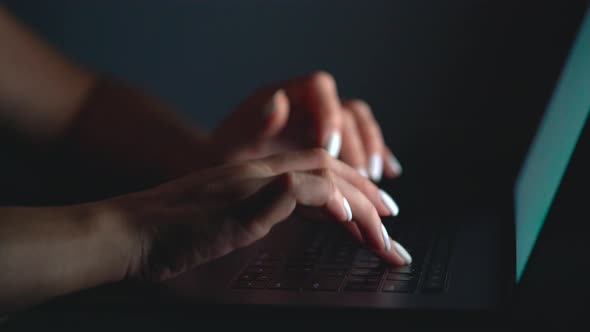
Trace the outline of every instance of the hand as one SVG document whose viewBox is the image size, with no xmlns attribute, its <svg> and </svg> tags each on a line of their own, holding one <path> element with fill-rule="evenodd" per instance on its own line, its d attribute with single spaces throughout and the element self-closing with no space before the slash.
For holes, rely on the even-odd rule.
<svg viewBox="0 0 590 332">
<path fill-rule="evenodd" d="M 332 76 L 324 72 L 318 72 L 303 77 L 280 83 L 262 89 L 244 101 L 213 133 L 211 139 L 213 148 L 223 161 L 247 160 L 287 151 L 317 147 L 324 147 L 332 156 L 337 157 L 355 168 L 362 174 L 377 182 L 383 176 L 394 177 L 401 174 L 402 169 L 398 161 L 385 144 L 381 131 L 367 103 L 357 100 L 340 101 L 335 82 Z"/>
<path fill-rule="evenodd" d="M 349 166 L 331 157 L 322 148 L 275 155 L 261 159 L 226 165 L 202 171 L 164 184 L 150 190 L 120 197 L 103 203 L 120 212 L 136 248 L 129 264 L 128 277 L 152 280 L 165 280 L 191 268 L 227 254 L 232 251 L 250 244 L 266 235 L 273 226 L 289 217 L 296 208 L 305 208 L 332 221 L 337 221 L 357 239 L 366 245 L 387 262 L 398 265 L 411 262 L 410 255 L 399 245 L 391 240 L 381 222 L 380 217 L 397 213 L 397 207 L 391 205 L 387 195 Z"/>
</svg>

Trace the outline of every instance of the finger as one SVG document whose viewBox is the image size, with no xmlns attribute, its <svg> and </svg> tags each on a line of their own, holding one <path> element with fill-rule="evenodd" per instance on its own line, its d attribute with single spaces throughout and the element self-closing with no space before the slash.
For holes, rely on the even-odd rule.
<svg viewBox="0 0 590 332">
<path fill-rule="evenodd" d="M 366 245 L 383 258 L 392 264 L 401 265 L 405 264 L 405 260 L 396 249 L 392 250 L 392 242 L 375 208 L 368 198 L 361 192 L 341 178 L 336 178 L 339 187 L 344 196 L 348 197 L 352 214 L 352 219 L 360 232 Z"/>
<path fill-rule="evenodd" d="M 246 220 L 250 231 L 256 239 L 264 236 L 274 225 L 286 219 L 294 210 L 297 205 L 320 208 L 324 210 L 336 220 L 349 222 L 352 217 L 349 202 L 342 194 L 336 185 L 332 173 L 327 170 L 317 170 L 312 173 L 302 172 L 288 172 L 275 176 L 256 193 L 238 208 L 242 217 Z"/>
<path fill-rule="evenodd" d="M 389 241 L 391 245 L 390 250 L 378 250 L 374 253 L 387 262 L 394 265 L 410 265 L 412 262 L 412 257 L 404 247 L 398 242 L 393 240 L 388 234 L 385 226 L 382 224 L 384 237 Z"/>
<path fill-rule="evenodd" d="M 345 109 L 343 113 L 343 131 L 342 129 L 343 142 L 340 157 L 341 160 L 347 163 L 357 170 L 362 175 L 366 177 L 368 176 L 367 169 L 367 159 L 364 147 L 357 127 L 355 118 L 349 110 Z"/>
<path fill-rule="evenodd" d="M 239 160 L 240 156 L 234 155 L 240 151 L 244 151 L 243 146 L 250 148 L 246 150 L 255 149 L 269 138 L 276 136 L 282 131 L 288 121 L 290 109 L 288 99 L 284 90 L 280 89 L 277 90 L 265 89 L 248 99 L 238 107 L 236 112 L 221 123 L 212 135 L 212 140 L 215 141 L 219 148 L 227 154 L 226 158 Z"/>
<path fill-rule="evenodd" d="M 369 107 L 365 102 L 358 100 L 351 100 L 344 103 L 345 107 L 350 109 L 355 118 L 359 133 L 368 155 L 368 170 L 369 176 L 373 181 L 377 182 L 381 179 L 383 170 L 383 153 L 385 146 L 380 128 L 375 119 Z"/>
<path fill-rule="evenodd" d="M 323 71 L 319 71 L 306 76 L 282 83 L 290 102 L 293 106 L 298 105 L 297 109 L 306 113 L 304 116 L 310 116 L 313 121 L 313 132 L 312 134 L 314 141 L 312 146 L 318 146 L 323 147 L 334 157 L 338 157 L 341 145 L 342 109 L 338 94 L 335 80 L 331 75 Z"/>
<path fill-rule="evenodd" d="M 270 173 L 275 175 L 290 171 L 306 171 L 323 168 L 329 169 L 353 185 L 365 194 L 376 207 L 379 214 L 384 216 L 389 215 L 398 215 L 399 209 L 392 197 L 385 192 L 379 189 L 368 179 L 359 174 L 356 170 L 343 162 L 329 156 L 326 152 L 321 149 L 310 149 L 312 150 L 296 151 L 275 155 L 259 160 L 261 164 L 268 168 Z"/>
<path fill-rule="evenodd" d="M 400 176 L 402 173 L 402 167 L 400 163 L 393 153 L 387 148 L 385 148 L 385 154 L 384 156 L 386 161 L 384 166 L 384 175 L 391 178 Z"/>
</svg>

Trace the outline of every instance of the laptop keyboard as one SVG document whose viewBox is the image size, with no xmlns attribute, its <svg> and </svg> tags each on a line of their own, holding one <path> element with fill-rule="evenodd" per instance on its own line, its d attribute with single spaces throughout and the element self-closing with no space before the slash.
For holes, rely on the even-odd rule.
<svg viewBox="0 0 590 332">
<path fill-rule="evenodd" d="M 450 237 L 443 233 L 430 230 L 421 232 L 415 227 L 392 227 L 391 232 L 406 248 L 412 256 L 414 262 L 409 266 L 394 267 L 384 263 L 371 252 L 361 247 L 349 236 L 342 232 L 336 232 L 332 226 L 324 229 L 314 229 L 299 247 L 286 250 L 262 248 L 253 258 L 230 285 L 233 289 L 257 289 L 303 291 L 361 292 L 430 293 L 442 292 L 445 288 L 447 269 L 451 245 Z"/>
</svg>

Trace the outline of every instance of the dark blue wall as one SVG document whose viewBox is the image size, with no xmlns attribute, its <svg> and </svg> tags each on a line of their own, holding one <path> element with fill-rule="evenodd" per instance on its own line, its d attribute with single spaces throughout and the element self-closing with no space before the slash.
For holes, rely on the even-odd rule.
<svg viewBox="0 0 590 332">
<path fill-rule="evenodd" d="M 579 1 L 558 1 L 548 2 L 463 0 L 441 1 L 390 0 L 326 1 L 295 0 L 109 1 L 40 1 L 10 0 L 4 2 L 10 10 L 65 53 L 87 65 L 130 81 L 168 101 L 192 120 L 211 128 L 245 96 L 260 85 L 317 69 L 329 70 L 337 78 L 342 97 L 362 97 L 371 104 L 385 131 L 386 138 L 399 155 L 408 171 L 435 178 L 450 174 L 475 173 L 503 174 L 510 182 L 551 90 L 582 10 Z M 516 156 L 507 162 L 505 156 L 511 152 Z"/>
<path fill-rule="evenodd" d="M 416 123 L 400 123 L 402 118 L 424 119 L 416 113 L 443 117 L 438 105 L 457 93 L 449 90 L 461 80 L 467 66 L 477 66 L 481 79 L 470 84 L 483 85 L 485 76 L 490 74 L 489 60 L 482 52 L 494 53 L 510 13 L 505 11 L 498 17 L 499 6 L 490 1 L 263 1 L 259 0 L 207 1 L 20 1 L 6 1 L 14 12 L 67 54 L 90 66 L 124 78 L 161 96 L 195 119 L 211 127 L 244 96 L 261 84 L 318 69 L 328 70 L 336 76 L 343 96 L 359 96 L 368 100 L 379 114 L 391 113 L 392 129 L 420 126 Z"/>
</svg>

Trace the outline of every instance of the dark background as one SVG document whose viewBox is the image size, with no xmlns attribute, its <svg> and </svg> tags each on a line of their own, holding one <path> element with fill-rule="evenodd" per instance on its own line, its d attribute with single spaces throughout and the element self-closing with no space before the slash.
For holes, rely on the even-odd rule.
<svg viewBox="0 0 590 332">
<path fill-rule="evenodd" d="M 465 193 L 464 197 L 456 196 L 456 204 L 461 206 L 493 201 L 500 193 L 509 192 L 520 161 L 551 91 L 584 8 L 582 1 L 548 1 L 544 2 L 464 0 L 440 1 L 316 1 L 304 0 L 264 1 L 260 0 L 190 1 L 36 1 L 3 1 L 10 10 L 65 54 L 94 69 L 127 80 L 173 105 L 190 120 L 211 129 L 242 99 L 261 85 L 320 69 L 330 71 L 337 80 L 341 97 L 361 97 L 370 103 L 385 132 L 386 139 L 403 164 L 406 176 L 392 184 L 386 184 L 403 206 L 419 206 L 423 195 L 439 196 L 448 194 L 449 190 Z"/>
<path fill-rule="evenodd" d="M 465 207 L 504 204 L 510 200 L 511 187 L 520 162 L 550 95 L 585 7 L 585 1 L 486 1 L 482 0 L 376 1 L 245 0 L 169 1 L 26 1 L 11 0 L 0 2 L 62 52 L 95 69 L 124 79 L 162 98 L 182 112 L 189 120 L 211 129 L 243 98 L 261 85 L 319 69 L 327 70 L 336 77 L 341 96 L 363 98 L 371 104 L 389 143 L 403 164 L 405 174 L 399 180 L 385 184 L 405 211 L 409 208 L 434 211 L 439 208 L 461 209 Z"/>
</svg>

